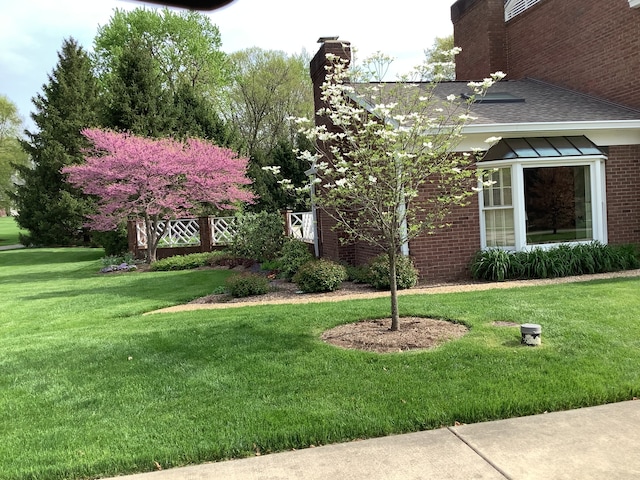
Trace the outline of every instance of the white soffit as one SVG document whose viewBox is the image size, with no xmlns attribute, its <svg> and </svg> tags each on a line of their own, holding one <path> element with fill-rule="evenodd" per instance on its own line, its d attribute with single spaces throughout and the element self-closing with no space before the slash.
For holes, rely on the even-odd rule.
<svg viewBox="0 0 640 480">
<path fill-rule="evenodd" d="M 470 125 L 463 127 L 461 142 L 454 149 L 459 152 L 470 151 L 475 148 L 486 150 L 489 145 L 484 141 L 490 137 L 503 137 L 507 138 L 520 137 L 553 136 L 567 136 L 584 135 L 598 146 L 633 145 L 640 144 L 640 120 L 628 120 L 624 121 L 536 123 L 516 124 Z"/>
</svg>

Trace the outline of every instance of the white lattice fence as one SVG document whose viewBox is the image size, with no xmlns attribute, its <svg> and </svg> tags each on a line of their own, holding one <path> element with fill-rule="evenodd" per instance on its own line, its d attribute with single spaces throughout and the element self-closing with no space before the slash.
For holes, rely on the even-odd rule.
<svg viewBox="0 0 640 480">
<path fill-rule="evenodd" d="M 162 235 L 158 243 L 158 247 L 175 247 L 196 246 L 200 245 L 200 229 L 197 219 L 177 219 L 166 222 L 167 226 Z M 147 238 L 144 220 L 139 220 L 136 225 L 138 247 L 143 248 L 147 248 Z M 160 232 L 165 226 L 165 222 L 161 221 L 156 224 L 156 232 Z"/>
<path fill-rule="evenodd" d="M 313 216 L 312 212 L 299 212 L 295 213 L 288 213 L 289 219 L 290 230 L 289 234 L 294 238 L 301 240 L 308 243 L 313 243 L 314 239 Z"/>
<path fill-rule="evenodd" d="M 237 223 L 235 217 L 212 217 L 210 220 L 212 240 L 212 245 L 223 244 L 228 244 L 232 242 L 236 232 Z"/>
</svg>

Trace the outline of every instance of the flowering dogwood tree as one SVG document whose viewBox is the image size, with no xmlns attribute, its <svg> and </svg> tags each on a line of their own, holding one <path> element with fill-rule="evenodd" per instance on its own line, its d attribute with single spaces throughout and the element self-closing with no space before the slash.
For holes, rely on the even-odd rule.
<svg viewBox="0 0 640 480">
<path fill-rule="evenodd" d="M 111 230 L 128 217 L 144 218 L 146 224 L 147 244 L 147 262 L 153 262 L 156 258 L 156 249 L 163 232 L 159 227 L 161 223 L 190 213 L 203 204 L 212 205 L 219 209 L 235 209 L 240 202 L 251 202 L 255 196 L 243 187 L 251 182 L 246 175 L 247 159 L 239 157 L 234 151 L 197 139 L 192 139 L 182 142 L 171 139 L 152 139 L 102 129 L 86 129 L 81 133 L 95 145 L 85 158 L 86 164 L 65 167 L 62 172 L 68 175 L 68 181 L 88 194 L 98 197 L 98 213 L 91 216 L 87 226 L 102 231 Z"/>
<path fill-rule="evenodd" d="M 437 82 L 424 80 L 433 78 L 431 67 L 424 66 L 392 83 L 371 82 L 357 83 L 349 81 L 355 77 L 349 68 L 349 59 L 328 53 L 326 79 L 321 88 L 321 97 L 325 105 L 317 114 L 329 121 L 315 126 L 306 119 L 296 119 L 305 135 L 314 142 L 316 150 L 299 152 L 299 158 L 311 164 L 317 191 L 315 197 L 317 205 L 333 218 L 348 241 L 362 241 L 374 246 L 388 255 L 390 270 L 392 331 L 399 327 L 396 273 L 397 259 L 404 245 L 417 236 L 446 226 L 446 218 L 453 207 L 466 205 L 476 183 L 475 156 L 471 153 L 461 154 L 453 152 L 462 137 L 461 130 L 472 118 L 469 113 L 474 96 L 484 95 L 489 87 L 505 75 L 499 72 L 481 82 L 470 83 L 471 96 L 467 99 L 451 94 L 444 96 L 439 93 Z M 384 72 L 386 57 L 374 58 L 357 72 Z M 460 49 L 450 51 L 451 59 Z"/>
</svg>

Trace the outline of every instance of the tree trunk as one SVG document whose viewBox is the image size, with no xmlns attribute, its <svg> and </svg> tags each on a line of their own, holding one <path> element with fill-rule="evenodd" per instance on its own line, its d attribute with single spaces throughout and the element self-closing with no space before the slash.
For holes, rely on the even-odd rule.
<svg viewBox="0 0 640 480">
<path fill-rule="evenodd" d="M 399 315 L 398 302 L 397 289 L 396 266 L 397 253 L 393 250 L 389 252 L 390 281 L 391 309 L 391 324 L 390 331 L 397 331 L 399 328 Z"/>
<path fill-rule="evenodd" d="M 147 214 L 145 217 L 145 226 L 147 237 L 147 242 L 146 263 L 150 264 L 156 261 L 157 244 L 158 242 L 156 236 L 157 235 L 156 228 L 156 224 Z"/>
</svg>

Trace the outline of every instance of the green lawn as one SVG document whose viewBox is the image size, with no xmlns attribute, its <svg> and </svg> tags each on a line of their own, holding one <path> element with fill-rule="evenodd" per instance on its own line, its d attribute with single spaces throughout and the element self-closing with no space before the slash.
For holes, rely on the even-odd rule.
<svg viewBox="0 0 640 480">
<path fill-rule="evenodd" d="M 341 441 L 438 427 L 458 421 L 468 423 L 625 400 L 640 394 L 640 324 L 639 279 L 624 279 L 576 284 L 427 296 L 402 296 L 399 303 L 403 314 L 458 320 L 471 328 L 469 335 L 431 351 L 383 355 L 342 350 L 321 343 L 320 332 L 340 323 L 387 316 L 389 305 L 386 299 L 307 305 L 250 307 L 142 316 L 142 312 L 183 302 L 210 292 L 223 282 L 226 272 L 206 270 L 98 275 L 100 251 L 87 249 L 32 249 L 0 252 L 0 345 L 0 477 L 10 479 L 78 479 L 154 470 L 156 461 L 162 468 Z M 544 345 L 535 348 L 519 346 L 519 329 L 491 326 L 494 320 L 541 323 Z"/>
<path fill-rule="evenodd" d="M 0 217 L 0 246 L 20 244 L 19 235 L 20 230 L 13 217 L 7 216 L 9 217 Z"/>
</svg>

